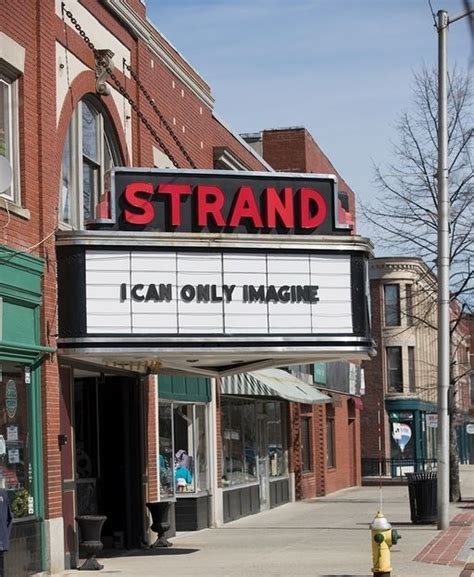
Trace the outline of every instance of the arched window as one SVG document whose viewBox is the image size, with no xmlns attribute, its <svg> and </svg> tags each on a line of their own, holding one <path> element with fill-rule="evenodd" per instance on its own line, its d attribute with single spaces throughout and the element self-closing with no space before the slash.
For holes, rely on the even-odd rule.
<svg viewBox="0 0 474 577">
<path fill-rule="evenodd" d="M 59 217 L 60 224 L 68 228 L 77 229 L 86 228 L 88 224 L 109 221 L 111 217 L 110 190 L 110 176 L 112 167 L 119 164 L 118 148 L 114 140 L 108 120 L 98 101 L 91 97 L 85 97 L 78 105 L 74 112 L 66 137 L 62 159 Z"/>
</svg>

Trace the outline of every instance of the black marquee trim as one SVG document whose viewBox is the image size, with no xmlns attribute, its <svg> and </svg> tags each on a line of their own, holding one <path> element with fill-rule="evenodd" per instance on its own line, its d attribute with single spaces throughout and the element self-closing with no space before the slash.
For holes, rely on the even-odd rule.
<svg viewBox="0 0 474 577">
<path fill-rule="evenodd" d="M 58 322 L 59 336 L 64 338 L 87 335 L 86 312 L 86 296 L 85 247 L 77 246 L 57 247 L 58 259 L 57 265 L 58 273 Z"/>
<path fill-rule="evenodd" d="M 58 306 L 59 338 L 94 339 L 94 346 L 105 346 L 99 344 L 101 340 L 108 337 L 115 338 L 123 338 L 123 342 L 132 342 L 133 335 L 126 334 L 87 333 L 86 284 L 85 255 L 87 250 L 110 251 L 109 247 L 96 247 L 84 245 L 57 246 L 58 264 Z M 325 336 L 334 338 L 337 340 L 325 341 L 306 341 L 308 334 L 240 334 L 201 335 L 209 339 L 220 338 L 221 342 L 214 344 L 210 339 L 208 347 L 246 346 L 235 344 L 234 338 L 247 338 L 252 342 L 252 346 L 278 346 L 285 337 L 302 338 L 297 341 L 285 341 L 285 347 L 308 345 L 313 347 L 332 346 L 367 346 L 371 343 L 366 281 L 366 271 L 367 255 L 349 250 L 345 254 L 351 257 L 351 289 L 353 332 L 348 334 L 315 334 L 309 335 L 323 340 Z M 192 347 L 196 345 L 185 338 L 197 338 L 199 334 L 182 335 L 176 334 L 169 335 L 158 333 L 137 337 L 143 338 L 142 343 L 151 344 L 146 338 L 171 336 L 179 347 Z M 341 254 L 341 251 L 315 250 L 313 254 Z M 219 250 L 219 252 L 250 252 L 231 247 Z M 344 342 L 345 338 L 355 337 L 363 337 L 361 342 Z M 120 251 L 134 250 L 141 253 L 141 249 L 134 248 L 116 247 Z M 69 348 L 77 345 L 64 343 L 58 345 L 62 348 Z M 182 252 L 186 252 L 188 247 L 173 247 Z M 268 253 L 272 251 L 254 249 L 251 253 L 260 252 Z M 109 342 L 106 346 L 117 346 L 117 342 L 113 345 Z M 253 339 L 263 339 L 259 343 Z M 308 253 L 313 252 L 306 250 L 302 252 Z M 139 346 L 134 343 L 128 346 Z M 151 345 L 158 346 L 158 342 Z"/>
<path fill-rule="evenodd" d="M 369 315 L 367 297 L 367 286 L 366 288 L 367 277 L 366 273 L 367 259 L 365 255 L 352 255 L 351 260 L 351 292 L 353 327 L 353 336 L 369 337 L 370 331 L 368 319 Z"/>
</svg>

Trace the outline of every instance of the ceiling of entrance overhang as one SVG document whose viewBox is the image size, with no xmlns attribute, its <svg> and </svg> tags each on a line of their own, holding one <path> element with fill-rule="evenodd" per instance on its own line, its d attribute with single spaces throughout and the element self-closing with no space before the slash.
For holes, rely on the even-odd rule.
<svg viewBox="0 0 474 577">
<path fill-rule="evenodd" d="M 186 355 L 183 349 L 177 353 L 166 353 L 154 354 L 150 351 L 107 351 L 107 352 L 67 350 L 61 352 L 61 357 L 70 361 L 93 366 L 96 370 L 102 366 L 105 372 L 109 369 L 118 369 L 143 374 L 168 373 L 195 374 L 207 376 L 220 376 L 246 372 L 260 368 L 273 367 L 281 367 L 325 360 L 329 361 L 345 359 L 353 361 L 364 360 L 370 357 L 371 352 L 361 346 L 361 351 L 344 351 L 339 348 L 335 349 L 315 352 L 305 351 L 290 351 L 276 355 L 274 350 L 265 355 L 262 350 L 251 350 L 232 352 L 193 350 L 188 350 Z"/>
</svg>

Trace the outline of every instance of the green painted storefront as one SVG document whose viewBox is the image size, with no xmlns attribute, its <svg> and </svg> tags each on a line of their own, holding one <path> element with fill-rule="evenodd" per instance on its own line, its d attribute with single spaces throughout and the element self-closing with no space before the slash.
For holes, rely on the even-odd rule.
<svg viewBox="0 0 474 577">
<path fill-rule="evenodd" d="M 420 461 L 429 457 L 434 451 L 435 447 L 428 447 L 428 443 L 433 440 L 428 437 L 429 428 L 426 425 L 425 415 L 436 413 L 437 409 L 436 405 L 419 399 L 386 399 L 385 406 L 389 416 L 390 423 L 400 422 L 408 424 L 412 430 L 412 437 L 411 441 L 413 445 L 410 452 L 413 459 Z M 436 435 L 432 435 L 433 439 Z"/>
<path fill-rule="evenodd" d="M 40 315 L 42 299 L 42 277 L 45 264 L 41 259 L 0 245 L 0 364 L 1 400 L 6 406 L 5 416 L 0 421 L 0 433 L 6 446 L 5 452 L 0 457 L 2 486 L 7 490 L 10 501 L 17 515 L 13 524 L 9 551 L 4 556 L 5 575 L 29 575 L 44 569 L 43 527 L 41 521 L 44 516 L 41 429 L 41 361 L 44 354 L 54 350 L 40 345 Z M 11 476 L 21 471 L 16 480 L 25 478 L 25 486 L 21 489 L 10 488 Z M 20 509 L 17 497 L 20 490 L 28 499 L 28 506 Z M 12 428 L 16 431 L 17 441 L 11 432 Z M 6 391 L 14 391 L 12 395 Z"/>
<path fill-rule="evenodd" d="M 211 398 L 210 380 L 204 377 L 186 376 L 159 375 L 159 397 L 164 399 L 187 402 L 210 402 Z"/>
</svg>

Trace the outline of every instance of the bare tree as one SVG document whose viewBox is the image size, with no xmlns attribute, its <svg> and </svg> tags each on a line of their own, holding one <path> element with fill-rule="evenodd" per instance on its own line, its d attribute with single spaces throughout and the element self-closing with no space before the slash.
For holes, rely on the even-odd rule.
<svg viewBox="0 0 474 577">
<path fill-rule="evenodd" d="M 436 70 L 423 69 L 414 76 L 412 111 L 401 114 L 396 129 L 398 138 L 393 147 L 393 161 L 386 169 L 375 165 L 375 181 L 380 193 L 374 200 L 362 207 L 363 215 L 375 231 L 374 240 L 378 248 L 392 253 L 421 257 L 432 271 L 436 275 L 438 208 L 436 171 L 437 173 L 438 93 Z M 469 75 L 456 69 L 449 75 L 448 106 L 448 157 L 450 216 L 450 288 L 452 303 L 451 341 L 450 416 L 450 501 L 460 501 L 459 464 L 455 427 L 457 383 L 465 377 L 465 373 L 456 370 L 456 343 L 454 338 L 462 317 L 474 306 L 474 193 L 473 144 L 474 140 L 473 117 L 473 93 Z"/>
</svg>

